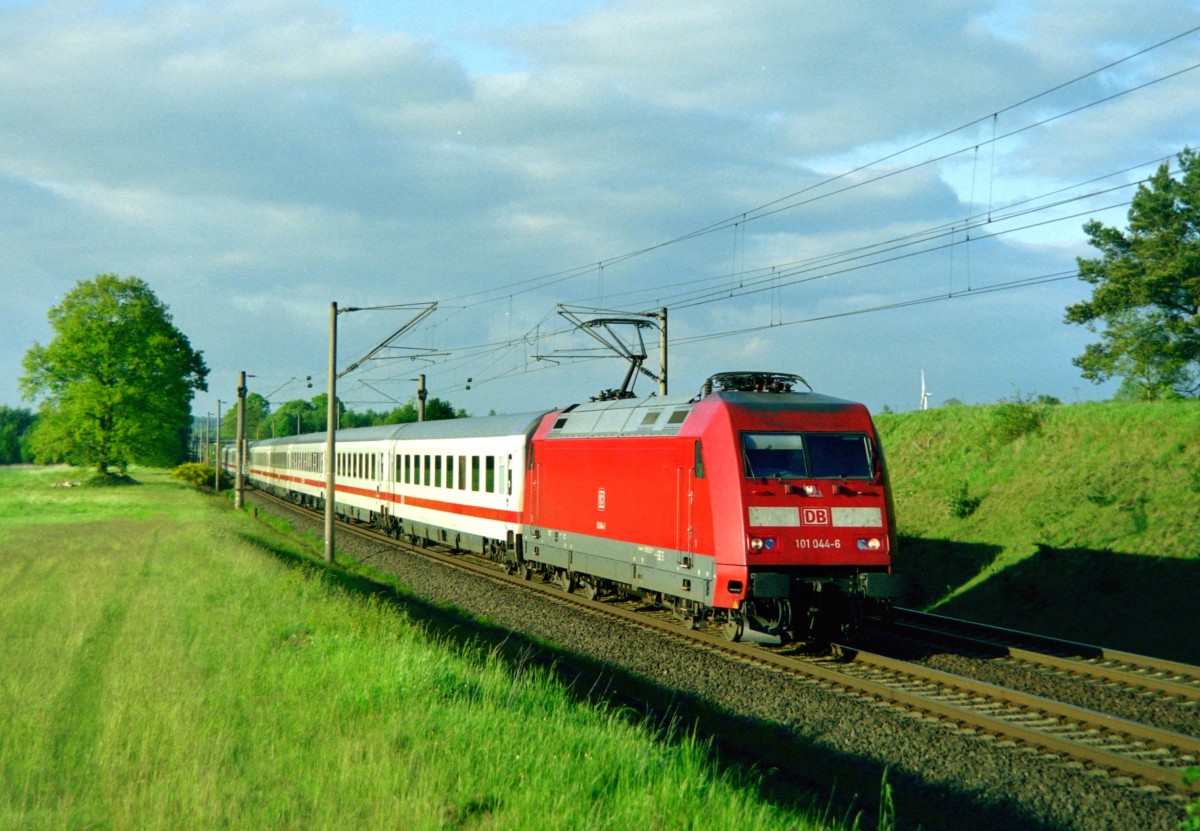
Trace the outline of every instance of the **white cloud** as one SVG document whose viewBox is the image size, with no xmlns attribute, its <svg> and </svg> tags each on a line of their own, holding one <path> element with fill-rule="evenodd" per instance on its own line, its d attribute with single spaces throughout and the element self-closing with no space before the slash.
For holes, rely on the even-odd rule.
<svg viewBox="0 0 1200 831">
<path fill-rule="evenodd" d="M 912 8 L 889 3 L 677 2 L 547 3 L 502 14 L 475 5 L 434 23 L 426 10 L 406 28 L 403 6 L 394 7 L 383 30 L 368 7 L 303 0 L 106 5 L 53 0 L 0 10 L 0 238 L 7 255 L 0 283 L 23 298 L 0 312 L 0 328 L 21 333 L 2 342 L 0 377 L 17 378 L 21 352 L 46 335 L 45 312 L 76 280 L 111 271 L 146 278 L 207 358 L 215 390 L 227 388 L 235 371 L 323 377 L 323 322 L 330 300 L 361 305 L 440 300 L 439 315 L 411 341 L 451 355 L 426 371 L 456 404 L 479 412 L 540 407 L 542 395 L 588 395 L 621 371 L 595 362 L 554 367 L 523 334 L 563 326 L 552 311 L 559 301 L 673 308 L 671 332 L 680 337 L 811 318 L 1070 268 L 1081 244 L 1080 217 L 1019 235 L 989 236 L 1019 221 L 966 228 L 967 218 L 1196 144 L 1200 89 L 1189 74 L 1024 131 L 991 147 L 990 139 L 1184 67 L 1196 35 L 1015 109 L 1016 103 L 1200 22 L 1197 3 L 1167 0 L 1095 8 L 1072 2 L 948 2 Z M 1086 288 L 1072 283 L 788 326 L 675 349 L 671 376 L 686 390 L 709 373 L 759 362 L 800 371 L 829 393 L 899 406 L 921 366 L 937 377 L 938 388 L 965 400 L 993 400 L 1019 386 L 1067 398 L 1079 375 L 1069 363 L 1088 338 L 1061 323 L 1062 307 Z M 467 41 L 505 53 L 506 69 L 485 74 L 455 59 Z M 876 246 L 915 233 L 927 233 L 928 254 L 900 259 Z M 369 341 L 390 324 L 354 316 L 346 324 L 347 342 Z M 918 148 L 908 146 L 979 118 L 971 128 Z M 821 181 L 895 152 L 893 159 L 823 185 Z M 725 290 L 721 303 L 690 305 L 707 290 Z M 46 288 L 34 299 L 14 290 L 33 279 Z M 745 294 L 745 284 L 774 271 L 759 293 Z M 1098 210 L 1099 199 L 1059 211 Z M 470 358 L 463 348 L 497 342 Z"/>
</svg>

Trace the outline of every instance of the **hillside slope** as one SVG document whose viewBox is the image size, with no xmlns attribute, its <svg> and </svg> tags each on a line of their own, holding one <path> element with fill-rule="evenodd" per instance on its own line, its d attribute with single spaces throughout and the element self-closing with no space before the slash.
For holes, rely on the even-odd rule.
<svg viewBox="0 0 1200 831">
<path fill-rule="evenodd" d="M 946 408 L 877 417 L 892 480 L 901 542 L 896 564 L 912 581 L 907 604 L 943 613 L 1120 648 L 1200 663 L 1200 475 L 1200 402 L 1100 403 L 1049 406 L 1018 400 L 993 406 Z"/>
</svg>

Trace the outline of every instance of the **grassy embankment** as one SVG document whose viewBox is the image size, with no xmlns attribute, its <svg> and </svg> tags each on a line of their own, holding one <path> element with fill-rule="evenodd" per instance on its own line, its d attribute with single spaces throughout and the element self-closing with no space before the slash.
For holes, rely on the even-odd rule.
<svg viewBox="0 0 1200 831">
<path fill-rule="evenodd" d="M 917 608 L 1200 664 L 1200 473 L 1200 402 L 1185 402 L 1077 404 L 1039 408 L 1026 402 L 976 407 L 956 407 L 878 417 L 892 478 L 901 542 L 897 565 L 914 582 L 908 602 Z"/>
<path fill-rule="evenodd" d="M 50 489 L 70 472 L 0 470 L 0 796 L 0 828 L 336 828 L 818 828 L 818 824 L 764 799 L 757 779 L 718 768 L 701 742 L 664 738 L 634 716 L 575 697 L 550 671 L 502 656 L 497 648 L 464 644 L 462 619 L 449 622 L 397 593 L 350 587 L 303 563 L 316 547 L 228 509 L 228 503 L 172 482 L 164 474 L 140 472 L 138 487 Z"/>
</svg>

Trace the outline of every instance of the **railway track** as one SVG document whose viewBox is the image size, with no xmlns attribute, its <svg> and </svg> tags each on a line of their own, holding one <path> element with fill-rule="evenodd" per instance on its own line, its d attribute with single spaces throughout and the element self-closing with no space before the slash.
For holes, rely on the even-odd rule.
<svg viewBox="0 0 1200 831">
<path fill-rule="evenodd" d="M 696 629 L 685 628 L 668 613 L 646 614 L 638 603 L 616 603 L 580 590 L 571 592 L 562 582 L 542 582 L 504 573 L 495 563 L 481 558 L 429 548 L 411 549 L 439 563 L 600 615 L 748 663 L 771 668 L 779 672 L 924 719 L 935 720 L 952 731 L 1001 745 L 1019 747 L 1133 786 L 1176 793 L 1187 791 L 1182 774 L 1188 766 L 1200 765 L 1200 737 L 1168 730 L 886 656 L 867 652 L 850 644 L 837 646 L 832 655 L 814 656 L 795 649 L 782 649 L 749 642 L 733 642 L 703 626 Z M 363 526 L 342 525 L 339 531 L 408 550 L 409 546 Z M 1181 678 L 1195 677 L 1196 668 L 1182 668 Z M 291 510 L 305 511 L 290 502 L 277 501 Z"/>
<path fill-rule="evenodd" d="M 1034 667 L 1072 677 L 1116 686 L 1136 694 L 1151 694 L 1162 700 L 1171 700 L 1195 709 L 1200 720 L 1200 668 L 1178 662 L 1130 653 L 905 609 L 897 608 L 885 624 L 887 629 L 964 648 L 1022 665 Z"/>
</svg>

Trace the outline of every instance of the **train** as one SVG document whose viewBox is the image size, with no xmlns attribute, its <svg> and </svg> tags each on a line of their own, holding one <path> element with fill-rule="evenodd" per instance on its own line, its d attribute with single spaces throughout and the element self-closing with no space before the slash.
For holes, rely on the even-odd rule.
<svg viewBox="0 0 1200 831">
<path fill-rule="evenodd" d="M 643 598 L 672 610 L 684 625 L 714 627 L 732 641 L 751 635 L 787 641 L 826 639 L 856 626 L 873 606 L 886 608 L 901 591 L 900 577 L 891 570 L 896 541 L 891 491 L 880 439 L 865 405 L 815 393 L 799 375 L 771 372 L 725 372 L 710 377 L 695 395 L 596 400 L 547 411 L 338 430 L 335 435 L 335 513 L 343 520 L 365 524 L 421 547 L 435 546 L 485 556 L 526 579 L 552 581 L 593 598 L 616 594 Z M 311 508 L 325 508 L 325 432 L 249 442 L 243 470 L 246 483 Z M 228 447 L 223 463 L 232 469 L 234 450 Z"/>
</svg>

